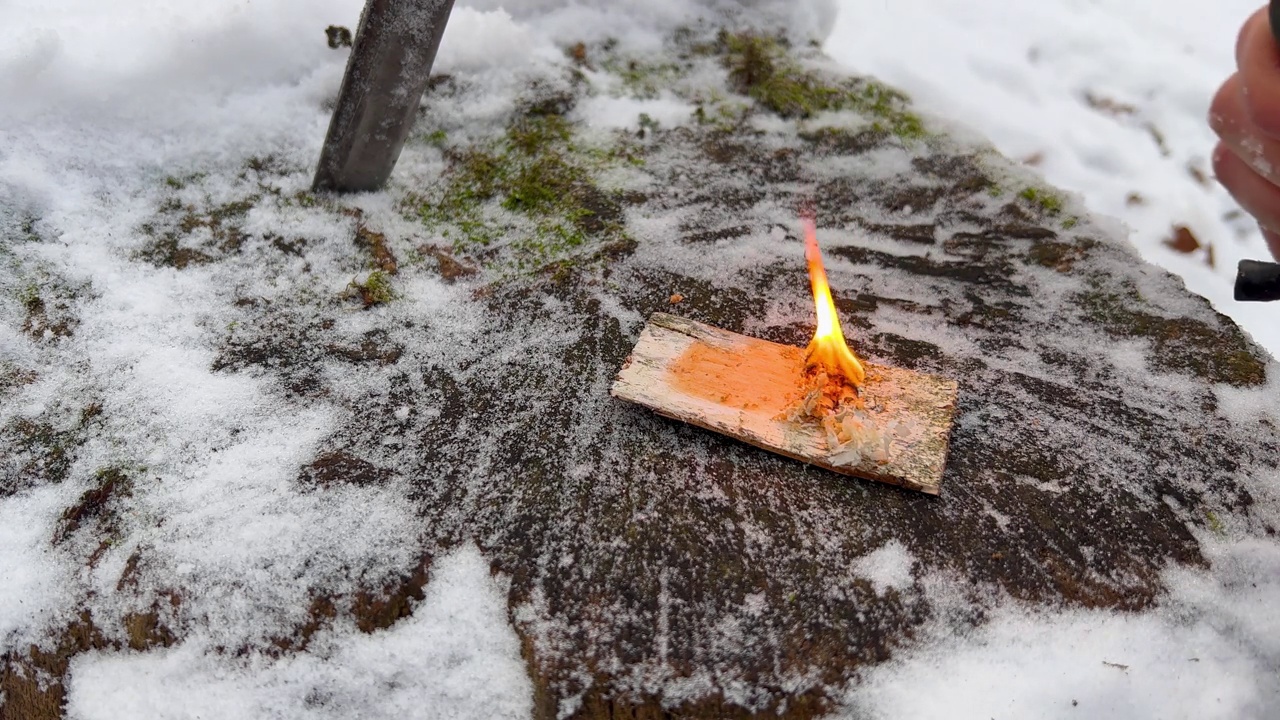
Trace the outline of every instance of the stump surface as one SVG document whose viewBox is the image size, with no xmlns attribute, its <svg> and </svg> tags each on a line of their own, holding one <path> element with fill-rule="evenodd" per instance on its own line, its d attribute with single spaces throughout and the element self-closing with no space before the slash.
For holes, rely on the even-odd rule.
<svg viewBox="0 0 1280 720">
<path fill-rule="evenodd" d="M 214 195 L 199 183 L 156 191 L 155 213 L 98 283 L 108 292 L 123 273 L 155 273 L 158 299 L 135 313 L 181 308 L 201 286 L 200 313 L 171 338 L 164 314 L 142 330 L 110 306 L 77 331 L 73 312 L 94 310 L 96 299 L 29 303 L 43 345 L 5 377 L 4 392 L 57 397 L 44 415 L 5 417 L 0 496 L 14 502 L 65 484 L 70 505 L 50 536 L 69 599 L 10 637 L 50 636 L 41 648 L 6 639 L 0 686 L 11 712 L 57 715 L 71 659 L 87 652 L 205 642 L 210 666 L 265 668 L 319 644 L 333 628 L 376 634 L 406 621 L 430 586 L 432 558 L 473 541 L 502 580 L 541 718 L 810 717 L 840 707 L 860 676 L 913 647 L 931 626 L 956 636 L 981 627 L 996 607 L 1144 612 L 1167 599 L 1170 568 L 1213 574 L 1205 543 L 1227 531 L 1239 542 L 1274 543 L 1280 438 L 1273 400 L 1278 365 L 1232 323 L 1166 273 L 1142 262 L 1118 231 L 986 147 L 954 140 L 885 85 L 843 75 L 813 51 L 704 26 L 673 33 L 660 53 L 599 43 L 523 69 L 517 92 L 480 74 L 436 78 L 387 192 L 339 201 L 291 194 L 309 181 L 309 153 L 227 169 Z M 772 342 L 803 347 L 814 327 L 796 208 L 814 205 L 836 304 L 853 348 L 872 363 L 957 379 L 959 390 L 942 500 L 789 460 L 611 398 L 608 389 L 651 313 L 675 309 L 682 317 Z M 688 103 L 688 117 L 610 127 L 600 103 L 653 102 L 660 97 Z M 157 367 L 181 369 L 215 390 L 162 394 L 139 367 L 167 380 Z M 892 584 L 868 574 L 862 561 L 891 546 L 910 569 Z M 85 385 L 38 385 L 38 378 L 81 377 Z M 318 708 L 343 700 L 316 687 Z M 137 353 L 116 341 L 139 333 Z"/>
</svg>

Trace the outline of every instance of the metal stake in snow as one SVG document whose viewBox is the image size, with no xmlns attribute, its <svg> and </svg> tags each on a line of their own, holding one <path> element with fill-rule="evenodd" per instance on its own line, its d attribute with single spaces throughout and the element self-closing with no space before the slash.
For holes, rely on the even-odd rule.
<svg viewBox="0 0 1280 720">
<path fill-rule="evenodd" d="M 454 0 L 368 0 L 364 9 L 313 182 L 313 189 L 346 192 L 378 190 L 388 179 L 408 135 L 421 100 Z"/>
</svg>

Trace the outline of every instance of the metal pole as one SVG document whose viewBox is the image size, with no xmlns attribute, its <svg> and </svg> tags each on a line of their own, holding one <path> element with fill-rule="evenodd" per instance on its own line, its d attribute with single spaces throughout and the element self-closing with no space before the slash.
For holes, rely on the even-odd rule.
<svg viewBox="0 0 1280 720">
<path fill-rule="evenodd" d="M 313 182 L 313 189 L 343 192 L 373 191 L 381 188 L 389 178 L 414 121 L 454 0 L 368 0 L 363 12 Z"/>
</svg>

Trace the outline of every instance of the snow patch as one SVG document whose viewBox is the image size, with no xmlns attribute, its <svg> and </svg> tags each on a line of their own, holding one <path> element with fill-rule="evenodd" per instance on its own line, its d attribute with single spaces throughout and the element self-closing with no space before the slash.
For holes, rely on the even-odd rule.
<svg viewBox="0 0 1280 720">
<path fill-rule="evenodd" d="M 76 720 L 115 720 L 144 717 L 159 720 L 184 720 L 204 717 L 277 718 L 281 720 L 333 718 L 437 718 L 453 720 L 527 718 L 532 713 L 532 687 L 521 658 L 519 641 L 507 618 L 505 582 L 490 575 L 488 562 L 475 546 L 469 543 L 436 561 L 423 599 L 410 616 L 388 629 L 365 635 L 349 627 L 316 636 L 311 652 L 274 659 L 256 654 L 244 659 L 215 651 L 206 638 L 193 638 L 169 650 L 140 653 L 92 653 L 76 657 L 70 668 L 67 716 Z"/>
<path fill-rule="evenodd" d="M 863 556 L 854 563 L 853 569 L 856 574 L 870 581 L 877 594 L 882 594 L 890 590 L 902 590 L 910 586 L 912 579 L 912 568 L 915 562 L 914 557 L 902 542 L 895 539 L 885 543 L 882 547 Z"/>
</svg>

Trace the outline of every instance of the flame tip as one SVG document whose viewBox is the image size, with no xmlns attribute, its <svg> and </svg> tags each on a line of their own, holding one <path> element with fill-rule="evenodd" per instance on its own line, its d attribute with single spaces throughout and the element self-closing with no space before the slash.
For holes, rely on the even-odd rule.
<svg viewBox="0 0 1280 720">
<path fill-rule="evenodd" d="M 807 366 L 820 365 L 828 374 L 841 376 L 856 386 L 862 384 L 865 378 L 865 372 L 861 362 L 848 346 L 843 335 L 830 291 L 816 235 L 816 222 L 810 216 L 801 216 L 805 231 L 805 254 L 815 305 L 817 324 L 814 337 L 810 343 L 807 355 Z"/>
</svg>

